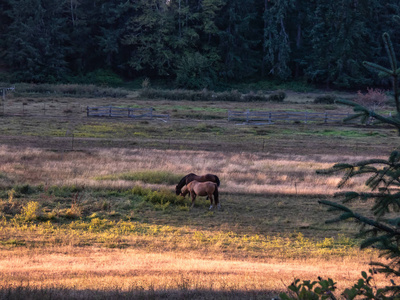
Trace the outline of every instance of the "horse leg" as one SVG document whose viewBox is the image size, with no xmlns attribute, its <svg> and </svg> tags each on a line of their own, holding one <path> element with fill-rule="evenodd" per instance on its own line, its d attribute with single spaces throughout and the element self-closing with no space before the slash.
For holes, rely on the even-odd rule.
<svg viewBox="0 0 400 300">
<path fill-rule="evenodd" d="M 211 192 L 208 196 L 208 197 L 210 200 L 210 205 L 211 203 L 209 210 L 212 210 L 213 208 L 213 198 Z M 214 202 L 215 204 L 215 201 Z"/>
<path fill-rule="evenodd" d="M 213 194 L 214 194 L 215 205 L 216 205 L 218 210 L 222 209 L 221 208 L 221 206 L 219 200 L 219 195 L 217 185 L 216 187 Z"/>
<path fill-rule="evenodd" d="M 192 199 L 192 204 L 190 208 L 191 210 L 193 208 L 196 197 L 196 194 L 193 192 L 190 194 Z"/>
</svg>

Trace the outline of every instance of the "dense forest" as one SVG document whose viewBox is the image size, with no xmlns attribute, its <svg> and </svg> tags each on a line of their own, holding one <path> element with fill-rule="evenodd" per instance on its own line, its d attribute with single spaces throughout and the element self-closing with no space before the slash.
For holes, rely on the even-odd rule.
<svg viewBox="0 0 400 300">
<path fill-rule="evenodd" d="M 187 0 L 1 0 L 0 5 L 0 69 L 8 71 L 10 81 L 47 82 L 71 82 L 87 78 L 88 74 L 99 72 L 130 80 L 137 78 L 160 78 L 175 83 L 176 87 L 195 88 L 211 88 L 218 82 L 235 82 L 252 79 L 300 80 L 328 87 L 347 88 L 387 84 L 384 80 L 367 71 L 361 63 L 366 60 L 383 65 L 388 64 L 381 34 L 388 31 L 396 50 L 400 51 L 400 4 L 398 0 Z"/>
</svg>

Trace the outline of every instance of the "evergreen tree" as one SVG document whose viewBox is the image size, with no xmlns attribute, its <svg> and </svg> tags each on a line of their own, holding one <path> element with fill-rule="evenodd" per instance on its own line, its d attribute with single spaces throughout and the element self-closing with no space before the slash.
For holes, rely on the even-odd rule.
<svg viewBox="0 0 400 300">
<path fill-rule="evenodd" d="M 357 176 L 368 176 L 365 185 L 369 188 L 370 192 L 349 191 L 337 193 L 335 197 L 343 197 L 343 204 L 325 200 L 318 201 L 320 203 L 329 206 L 329 210 L 340 215 L 326 222 L 329 223 L 352 220 L 361 225 L 359 235 L 363 240 L 360 248 L 374 247 L 379 250 L 381 255 L 387 259 L 389 263 L 377 262 L 370 263 L 376 268 L 369 277 L 366 272 L 362 272 L 362 278 L 353 287 L 345 289 L 343 294 L 346 299 L 357 299 L 361 294 L 364 299 L 400 299 L 400 285 L 392 279 L 390 284 L 383 288 L 378 289 L 370 284 L 375 272 L 382 273 L 396 279 L 400 278 L 400 219 L 398 215 L 400 208 L 400 151 L 393 151 L 387 160 L 381 159 L 369 159 L 352 164 L 346 163 L 339 163 L 327 170 L 316 171 L 321 174 L 329 174 L 337 172 L 345 172 L 338 187 L 344 187 L 347 182 Z M 332 279 L 324 280 L 300 283 L 297 279 L 289 288 L 296 296 L 291 297 L 284 293 L 280 295 L 282 299 L 336 299 L 332 293 L 336 288 Z M 397 62 L 389 35 L 386 32 L 383 36 L 391 67 L 386 68 L 374 63 L 366 62 L 366 66 L 378 71 L 383 75 L 392 77 L 394 94 L 397 109 L 400 113 L 400 98 L 397 79 L 400 70 L 397 66 Z M 354 116 L 366 118 L 372 115 L 381 121 L 396 126 L 400 130 L 399 114 L 393 118 L 382 117 L 360 104 L 351 102 L 344 103 L 355 106 L 355 111 L 360 113 Z M 370 205 L 371 216 L 366 216 L 347 206 L 344 204 L 358 202 L 363 202 L 363 206 Z"/>
<path fill-rule="evenodd" d="M 255 25 L 258 16 L 256 6 L 255 0 L 246 1 L 245 5 L 241 0 L 232 0 L 227 2 L 221 11 L 221 15 L 218 21 L 217 25 L 220 30 L 220 43 L 218 47 L 218 52 L 222 60 L 222 65 L 219 71 L 220 75 L 224 78 L 242 79 L 254 75 L 260 70 L 261 54 L 258 50 L 261 43 L 261 28 Z"/>
<path fill-rule="evenodd" d="M 291 71 L 289 66 L 289 62 L 291 58 L 291 48 L 290 44 L 292 39 L 289 37 L 288 28 L 287 30 L 289 19 L 288 21 L 289 10 L 294 9 L 295 1 L 293 0 L 277 0 L 275 1 L 265 1 L 264 22 L 264 60 L 269 73 L 274 75 L 280 79 L 288 79 L 291 75 Z"/>
<path fill-rule="evenodd" d="M 125 33 L 127 23 L 131 12 L 129 2 L 125 1 L 115 0 L 111 1 L 107 0 L 100 4 L 99 10 L 100 12 L 97 17 L 97 22 L 92 25 L 98 28 L 95 35 L 95 40 L 97 47 L 99 50 L 99 55 L 104 62 L 106 67 L 109 68 L 123 67 L 125 57 L 123 57 L 122 40 Z"/>
<path fill-rule="evenodd" d="M 7 51 L 5 58 L 8 63 L 14 70 L 14 80 L 18 80 L 38 82 L 55 82 L 62 79 L 67 74 L 67 64 L 65 58 L 68 51 L 65 45 L 68 40 L 68 36 L 64 26 L 66 20 L 64 16 L 65 8 L 59 1 L 53 0 L 8 0 L 9 8 L 6 12 L 7 16 L 12 20 L 4 35 Z"/>
<path fill-rule="evenodd" d="M 340 103 L 354 107 L 355 114 L 348 117 L 344 120 L 347 121 L 355 119 L 360 118 L 362 123 L 366 123 L 371 117 L 376 119 L 379 122 L 389 124 L 395 127 L 398 131 L 398 135 L 400 136 L 400 100 L 399 79 L 400 69 L 398 66 L 396 57 L 392 43 L 390 37 L 387 33 L 383 33 L 383 38 L 388 57 L 390 64 L 390 69 L 377 64 L 369 62 L 364 62 L 364 65 L 369 68 L 378 72 L 380 76 L 385 77 L 390 77 L 392 82 L 395 106 L 396 106 L 396 115 L 387 117 L 377 112 L 372 108 L 353 101 L 343 100 L 338 100 L 338 103 Z"/>
<path fill-rule="evenodd" d="M 3 66 L 7 64 L 4 60 L 4 56 L 6 55 L 7 51 L 5 40 L 6 35 L 8 28 L 8 27 L 12 20 L 8 17 L 6 13 L 10 8 L 8 2 L 4 1 L 3 0 L 0 4 L 0 66 Z"/>
<path fill-rule="evenodd" d="M 324 82 L 328 88 L 332 85 L 343 87 L 353 87 L 372 83 L 362 70 L 362 61 L 371 56 L 369 41 L 369 33 L 367 25 L 371 13 L 370 1 L 352 1 L 342 0 L 333 2 L 328 0 L 320 0 L 316 2 L 315 11 L 315 15 L 313 19 L 313 25 L 307 36 L 310 40 L 311 45 L 310 54 L 307 59 L 308 65 L 306 72 L 307 76 L 313 81 L 319 83 Z"/>
<path fill-rule="evenodd" d="M 211 88 L 217 80 L 217 72 L 221 59 L 217 51 L 217 47 L 219 40 L 219 29 L 216 24 L 216 19 L 220 10 L 225 3 L 225 0 L 205 0 L 199 1 L 187 2 L 185 9 L 186 15 L 185 19 L 180 12 L 179 17 L 179 31 L 182 32 L 180 36 L 181 43 L 187 46 L 181 49 L 183 55 L 177 62 L 176 77 L 176 82 L 178 86 L 192 89 Z M 182 7 L 181 3 L 178 8 Z M 183 18 L 186 22 L 182 22 Z"/>
<path fill-rule="evenodd" d="M 132 15 L 131 6 L 128 1 L 114 0 L 105 0 L 93 1 L 85 0 L 79 1 L 71 0 L 70 10 L 67 15 L 68 22 L 66 25 L 70 33 L 71 49 L 67 59 L 74 74 L 79 75 L 99 69 L 107 69 L 120 72 L 126 71 L 128 58 L 126 46 L 122 45 L 122 41 L 129 17 Z"/>
<path fill-rule="evenodd" d="M 175 27 L 173 10 L 170 7 L 170 3 L 163 0 L 139 0 L 133 3 L 133 15 L 129 21 L 125 37 L 123 41 L 125 45 L 129 45 L 132 50 L 131 56 L 129 60 L 129 65 L 135 70 L 149 74 L 164 76 L 169 76 L 173 75 L 174 65 L 179 54 L 176 50 L 180 44 L 179 39 L 175 33 Z"/>
<path fill-rule="evenodd" d="M 319 172 L 325 174 L 344 171 L 345 173 L 338 187 L 343 187 L 351 178 L 366 175 L 370 175 L 365 184 L 372 192 L 361 193 L 352 191 L 337 193 L 336 197 L 343 197 L 343 204 L 324 200 L 318 201 L 322 204 L 329 206 L 331 211 L 340 214 L 335 218 L 328 221 L 326 223 L 338 222 L 352 219 L 361 225 L 359 235 L 364 239 L 361 245 L 361 249 L 373 246 L 380 251 L 381 256 L 385 257 L 389 263 L 377 262 L 370 262 L 374 267 L 376 272 L 385 274 L 393 279 L 385 288 L 376 289 L 370 284 L 374 271 L 369 278 L 363 271 L 363 279 L 352 287 L 345 290 L 344 293 L 346 299 L 355 299 L 360 295 L 365 296 L 365 299 L 399 299 L 400 295 L 400 285 L 393 280 L 400 277 L 400 219 L 397 215 L 400 210 L 400 195 L 399 191 L 400 181 L 400 152 L 393 151 L 388 160 L 378 159 L 372 159 L 358 162 L 354 164 L 340 163 L 335 165 L 330 169 Z M 364 203 L 363 207 L 369 203 L 374 203 L 370 208 L 373 217 L 367 217 L 344 205 L 344 204 L 357 201 Z"/>
</svg>

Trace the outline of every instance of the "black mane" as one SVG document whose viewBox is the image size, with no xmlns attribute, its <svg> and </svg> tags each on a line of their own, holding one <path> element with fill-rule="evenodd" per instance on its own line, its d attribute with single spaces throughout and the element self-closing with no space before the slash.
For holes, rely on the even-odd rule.
<svg viewBox="0 0 400 300">
<path fill-rule="evenodd" d="M 186 185 L 186 180 L 188 176 L 195 175 L 194 173 L 191 173 L 187 175 L 182 178 L 179 182 L 176 187 L 179 189 L 180 189 L 184 186 Z"/>
</svg>

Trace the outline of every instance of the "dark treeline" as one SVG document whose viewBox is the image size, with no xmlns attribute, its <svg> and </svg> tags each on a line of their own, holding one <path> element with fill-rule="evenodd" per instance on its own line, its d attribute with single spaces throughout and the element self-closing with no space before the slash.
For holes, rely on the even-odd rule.
<svg viewBox="0 0 400 300">
<path fill-rule="evenodd" d="M 217 82 L 253 79 L 303 80 L 329 87 L 352 88 L 386 83 L 363 68 L 362 61 L 367 60 L 383 65 L 387 64 L 387 57 L 382 40 L 382 34 L 388 31 L 396 50 L 400 50 L 400 1 L 394 0 L 177 0 L 1 0 L 0 5 L 0 65 L 8 70 L 13 81 L 46 82 L 70 82 L 94 72 L 110 72 L 128 80 L 140 77 L 161 78 L 175 83 L 177 87 L 196 88 L 211 87 Z"/>
</svg>

